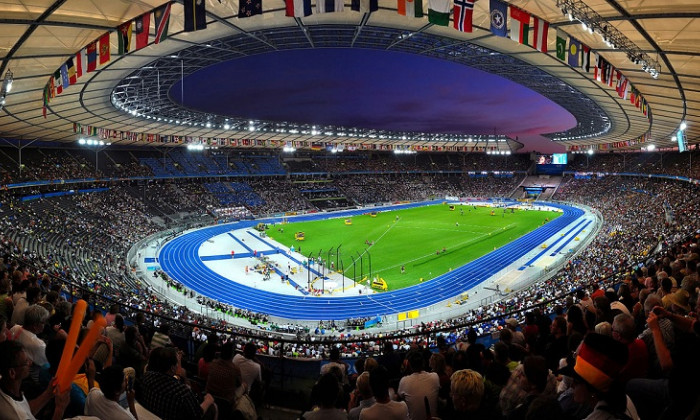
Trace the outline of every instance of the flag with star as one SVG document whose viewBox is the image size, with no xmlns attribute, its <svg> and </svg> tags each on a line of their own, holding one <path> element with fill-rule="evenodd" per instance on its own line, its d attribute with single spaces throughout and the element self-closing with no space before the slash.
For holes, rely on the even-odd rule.
<svg viewBox="0 0 700 420">
<path fill-rule="evenodd" d="M 492 33 L 497 36 L 503 37 L 507 37 L 507 24 L 506 20 L 507 16 L 507 4 L 499 0 L 490 0 L 490 28 Z"/>
<path fill-rule="evenodd" d="M 119 26 L 117 31 L 118 41 L 118 54 L 121 55 L 125 54 L 129 52 L 131 48 L 132 30 L 132 21 L 128 21 Z"/>
<path fill-rule="evenodd" d="M 557 58 L 563 61 L 566 59 L 566 51 L 567 53 L 566 44 L 566 35 L 562 30 L 557 30 L 556 47 L 556 54 Z"/>
<path fill-rule="evenodd" d="M 135 49 L 137 50 L 143 48 L 148 45 L 149 30 L 150 22 L 150 12 L 137 17 L 134 21 L 134 30 L 136 41 Z"/>
<path fill-rule="evenodd" d="M 158 44 L 167 38 L 168 34 L 169 23 L 171 7 L 171 3 L 168 3 L 154 10 L 155 30 L 156 30 L 154 43 Z"/>
<path fill-rule="evenodd" d="M 254 16 L 262 13 L 262 0 L 240 0 L 239 5 L 239 11 L 238 18 L 244 18 Z"/>
</svg>

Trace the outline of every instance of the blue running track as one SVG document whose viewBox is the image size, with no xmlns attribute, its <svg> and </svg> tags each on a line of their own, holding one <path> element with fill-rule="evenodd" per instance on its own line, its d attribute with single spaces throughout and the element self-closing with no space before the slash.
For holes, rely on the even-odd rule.
<svg viewBox="0 0 700 420">
<path fill-rule="evenodd" d="M 450 298 L 478 285 L 540 245 L 583 215 L 584 211 L 573 207 L 552 203 L 534 203 L 562 209 L 564 213 L 558 218 L 504 246 L 465 265 L 428 282 L 397 290 L 383 293 L 345 297 L 321 297 L 284 295 L 257 289 L 230 280 L 208 269 L 198 254 L 201 244 L 213 237 L 237 229 L 256 226 L 260 220 L 213 226 L 194 231 L 174 239 L 166 244 L 161 250 L 158 257 L 161 267 L 169 276 L 198 293 L 234 306 L 289 319 L 310 320 L 342 320 L 353 317 L 375 316 L 390 314 L 423 308 Z M 364 214 L 370 211 L 393 210 L 444 202 L 439 201 L 369 209 L 294 217 L 293 221 L 307 221 Z M 268 219 L 261 222 L 269 223 L 280 219 Z"/>
</svg>

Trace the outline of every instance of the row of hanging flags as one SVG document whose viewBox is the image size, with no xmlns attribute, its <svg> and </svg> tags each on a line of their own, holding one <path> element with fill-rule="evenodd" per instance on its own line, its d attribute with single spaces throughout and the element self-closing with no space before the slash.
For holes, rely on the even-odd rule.
<svg viewBox="0 0 700 420">
<path fill-rule="evenodd" d="M 400 149 L 404 150 L 427 151 L 482 152 L 489 150 L 498 150 L 498 146 L 488 146 L 485 141 L 483 146 L 477 145 L 453 145 L 449 146 L 439 145 L 410 145 L 410 146 L 394 144 L 321 142 L 316 141 L 260 139 L 244 139 L 216 138 L 176 135 L 148 134 L 143 133 L 100 128 L 95 126 L 83 125 L 74 122 L 73 127 L 74 133 L 98 138 L 102 140 L 113 141 L 120 140 L 139 141 L 151 143 L 190 144 L 204 145 L 215 147 L 219 146 L 280 148 L 285 146 L 299 148 L 305 148 L 318 151 L 335 149 L 336 151 L 375 150 L 385 150 L 390 151 Z"/>
<path fill-rule="evenodd" d="M 43 115 L 46 119 L 47 106 L 52 99 L 77 82 L 78 78 L 94 71 L 110 62 L 112 53 L 110 41 L 110 32 L 106 32 L 67 59 L 65 63 L 50 76 L 43 92 Z M 124 23 L 117 27 L 117 55 L 123 55 L 131 51 L 135 51 L 147 46 L 153 38 L 153 43 L 158 44 L 167 38 L 170 18 L 171 3 L 167 3 L 159 7 Z M 155 26 L 155 36 L 151 38 L 149 33 L 150 27 L 151 15 L 153 15 Z"/>
<path fill-rule="evenodd" d="M 650 120 L 651 109 L 643 96 L 618 69 L 583 43 L 557 29 L 556 34 L 556 57 L 573 68 L 585 73 L 592 73 L 595 80 L 610 87 L 614 87 L 619 97 L 632 103 Z M 508 37 L 514 41 L 531 47 L 543 53 L 548 53 L 548 41 L 549 23 L 501 0 L 490 0 L 490 30 L 494 36 Z M 46 119 L 47 105 L 53 98 L 75 83 L 84 74 L 89 73 L 111 61 L 110 32 L 106 32 L 72 56 L 50 77 L 43 94 L 43 114 Z M 118 47 L 116 54 L 121 55 L 138 50 L 148 45 L 151 39 L 149 31 L 152 14 L 155 28 L 153 43 L 158 44 L 167 38 L 172 2 L 166 4 L 117 26 Z M 435 25 L 448 26 L 451 12 L 453 16 L 454 29 L 464 32 L 473 32 L 472 19 L 475 0 L 428 0 L 428 21 Z M 188 32 L 206 29 L 206 0 L 184 0 L 184 31 Z M 414 18 L 424 18 L 423 0 L 397 0 L 397 10 L 399 14 Z M 312 15 L 311 0 L 285 0 L 286 16 L 301 17 Z M 246 18 L 262 13 L 262 0 L 240 0 L 238 18 Z M 316 13 L 344 12 L 344 0 L 316 0 Z M 378 10 L 378 0 L 351 0 L 351 10 L 369 14 Z M 508 28 L 508 11 L 510 11 L 510 32 Z"/>
<path fill-rule="evenodd" d="M 646 143 L 650 140 L 650 133 L 649 131 L 634 139 L 609 143 L 598 144 L 588 145 L 578 145 L 568 146 L 567 149 L 569 151 L 586 151 L 591 150 L 604 151 L 622 148 L 626 148 Z"/>
</svg>

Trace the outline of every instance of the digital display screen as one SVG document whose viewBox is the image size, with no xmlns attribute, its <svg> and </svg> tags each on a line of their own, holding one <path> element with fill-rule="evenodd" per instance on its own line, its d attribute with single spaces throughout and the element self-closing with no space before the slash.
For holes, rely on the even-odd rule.
<svg viewBox="0 0 700 420">
<path fill-rule="evenodd" d="M 687 144 L 685 140 L 684 131 L 680 130 L 679 130 L 676 135 L 678 146 L 679 152 L 682 152 L 687 151 Z"/>
<path fill-rule="evenodd" d="M 566 165 L 567 163 L 567 154 L 565 153 L 560 153 L 556 154 L 552 154 L 552 164 Z"/>
<path fill-rule="evenodd" d="M 552 164 L 552 155 L 538 155 L 536 159 L 537 159 L 536 162 L 538 165 L 547 165 Z"/>
</svg>

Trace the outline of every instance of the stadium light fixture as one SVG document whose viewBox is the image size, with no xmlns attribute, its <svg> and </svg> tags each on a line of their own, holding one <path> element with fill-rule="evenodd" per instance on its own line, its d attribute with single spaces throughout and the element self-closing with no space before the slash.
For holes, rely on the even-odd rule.
<svg viewBox="0 0 700 420">
<path fill-rule="evenodd" d="M 590 155 L 593 155 L 594 154 L 594 150 L 592 149 L 588 149 L 587 153 Z"/>
<path fill-rule="evenodd" d="M 2 85 L 2 92 L 5 94 L 10 93 L 13 83 L 13 73 L 9 70 L 8 70 L 5 75 Z"/>
<path fill-rule="evenodd" d="M 685 121 L 682 121 L 680 125 L 679 130 L 684 131 L 687 127 L 687 125 Z"/>
<path fill-rule="evenodd" d="M 13 78 L 13 74 L 9 69 L 5 75 L 4 79 L 0 88 L 0 110 L 5 106 L 6 102 L 6 98 L 8 94 L 12 88 Z"/>
</svg>

